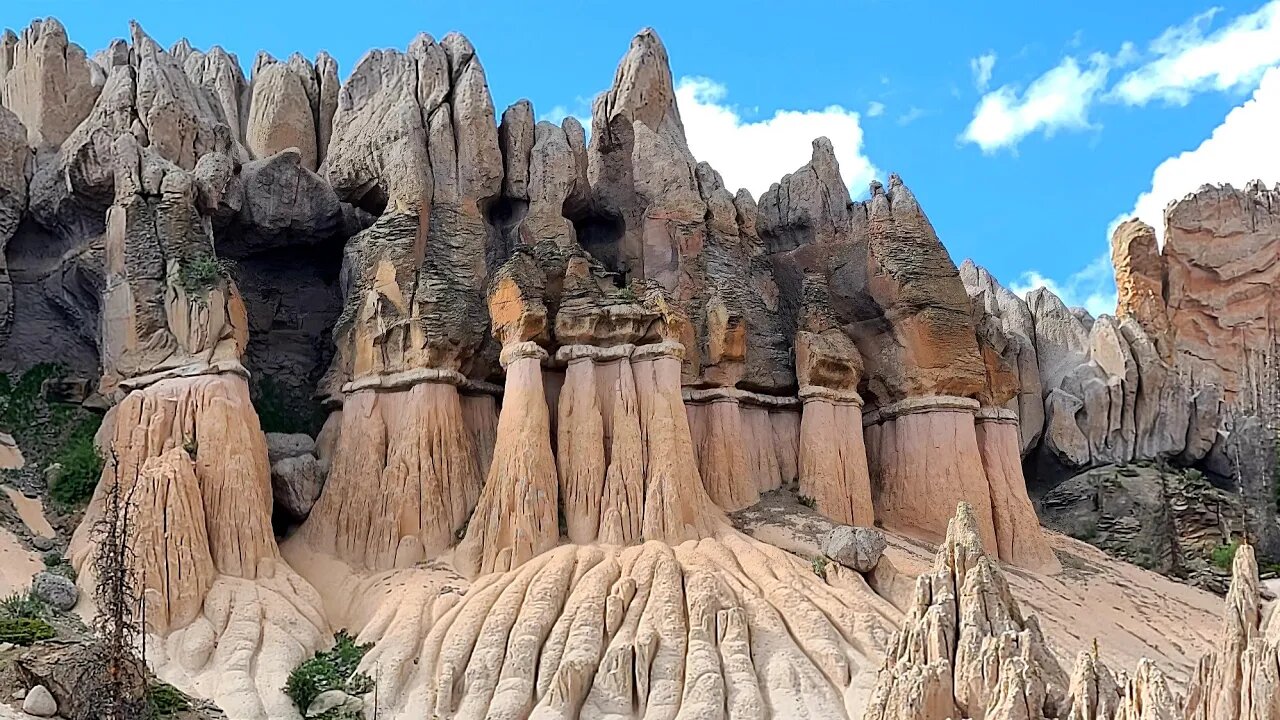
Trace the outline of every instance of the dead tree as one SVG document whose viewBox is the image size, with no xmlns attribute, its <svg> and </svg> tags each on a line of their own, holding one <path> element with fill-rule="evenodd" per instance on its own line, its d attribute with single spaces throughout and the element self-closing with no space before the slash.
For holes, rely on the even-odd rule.
<svg viewBox="0 0 1280 720">
<path fill-rule="evenodd" d="M 95 597 L 98 611 L 94 623 L 103 672 L 96 687 L 92 688 L 93 700 L 84 704 L 85 712 L 81 717 L 107 720 L 135 720 L 148 717 L 147 680 L 145 665 L 145 649 L 139 654 L 143 610 L 136 589 L 136 565 L 131 542 L 134 492 L 138 486 L 136 473 L 127 490 L 122 489 L 118 457 L 113 448 L 111 452 L 111 466 L 99 517 L 93 527 L 92 535 L 96 545 L 93 565 L 96 576 Z"/>
</svg>

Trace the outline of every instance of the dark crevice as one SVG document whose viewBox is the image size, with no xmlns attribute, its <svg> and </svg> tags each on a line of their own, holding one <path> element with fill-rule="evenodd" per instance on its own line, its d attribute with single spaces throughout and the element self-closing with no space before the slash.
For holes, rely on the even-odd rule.
<svg viewBox="0 0 1280 720">
<path fill-rule="evenodd" d="M 620 287 L 624 287 L 628 284 L 633 267 L 631 268 L 623 251 L 622 244 L 625 228 L 623 218 L 619 215 L 593 210 L 581 210 L 565 215 L 573 224 L 579 245 L 608 269 L 615 284 Z"/>
</svg>

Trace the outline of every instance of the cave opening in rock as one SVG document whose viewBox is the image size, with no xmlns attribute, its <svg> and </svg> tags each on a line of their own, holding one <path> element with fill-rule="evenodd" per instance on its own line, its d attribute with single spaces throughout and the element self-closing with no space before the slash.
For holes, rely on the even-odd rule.
<svg viewBox="0 0 1280 720">
<path fill-rule="evenodd" d="M 611 213 L 589 210 L 566 215 L 573 224 L 579 245 L 608 269 L 615 284 L 619 287 L 625 287 L 631 278 L 632 267 L 624 253 L 622 242 L 625 229 L 623 218 Z"/>
<path fill-rule="evenodd" d="M 327 414 L 316 397 L 317 388 L 334 355 L 332 332 L 342 308 L 343 299 L 340 278 L 346 235 L 340 232 L 324 239 L 298 238 L 265 247 L 258 241 L 248 243 L 236 227 L 218 231 L 217 246 L 220 255 L 233 259 L 235 279 L 246 306 L 250 339 L 243 358 L 250 375 L 251 395 L 264 432 L 299 432 L 316 436 Z"/>
<path fill-rule="evenodd" d="M 498 196 L 482 202 L 481 206 L 489 229 L 490 240 L 488 244 L 486 261 L 491 272 L 509 259 L 515 247 L 520 243 L 519 232 L 520 224 L 528 212 L 529 202 L 525 200 L 503 196 Z"/>
</svg>

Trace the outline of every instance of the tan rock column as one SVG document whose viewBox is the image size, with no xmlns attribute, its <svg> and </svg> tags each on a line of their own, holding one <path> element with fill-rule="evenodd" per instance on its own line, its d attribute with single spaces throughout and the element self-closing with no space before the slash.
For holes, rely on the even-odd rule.
<svg viewBox="0 0 1280 720">
<path fill-rule="evenodd" d="M 345 398 L 332 455 L 331 469 L 322 494 L 300 531 L 315 549 L 334 554 L 351 564 L 375 570 L 411 566 L 453 544 L 455 532 L 465 523 L 480 493 L 479 465 L 484 459 L 477 447 L 476 433 L 484 430 L 470 425 L 457 387 L 467 381 L 459 372 L 437 369 L 421 369 L 383 376 L 368 376 L 344 385 Z"/>
<path fill-rule="evenodd" d="M 505 394 L 499 418 L 492 463 L 480 498 L 458 551 L 457 564 L 460 570 L 471 575 L 509 570 L 554 547 L 558 538 L 558 487 L 556 467 L 550 443 L 550 418 L 542 380 L 542 362 L 548 358 L 546 351 L 533 342 L 510 343 L 502 352 L 502 363 L 506 370 Z"/>
<path fill-rule="evenodd" d="M 722 509 L 732 512 L 754 505 L 759 499 L 758 483 L 754 475 L 749 472 L 744 430 L 737 391 L 732 388 L 712 388 L 684 392 L 684 398 L 698 470 L 709 497 Z"/>
<path fill-rule="evenodd" d="M 995 554 L 997 547 L 989 488 L 980 452 L 974 423 L 979 404 L 971 398 L 939 395 L 906 399 L 864 416 L 864 425 L 879 425 L 872 443 L 875 459 L 870 463 L 877 473 L 873 481 L 876 516 L 888 528 L 917 533 L 930 541 L 938 541 L 945 535 L 949 516 L 959 502 L 971 503 L 986 551 Z"/>
<path fill-rule="evenodd" d="M 557 454 L 562 502 L 569 536 L 573 542 L 583 544 L 597 541 L 625 545 L 640 539 L 644 500 L 644 464 L 639 405 L 630 358 L 635 346 L 625 344 L 607 347 L 584 345 L 563 346 L 557 353 L 556 361 L 567 363 L 564 386 L 558 393 Z"/>
<path fill-rule="evenodd" d="M 992 513 L 1000 560 L 1042 572 L 1055 572 L 1060 566 L 1041 528 L 1034 508 L 1027 493 L 1020 455 L 1019 420 L 1017 413 L 1004 408 L 984 407 L 977 412 L 975 426 L 979 449 L 990 490 Z"/>
<path fill-rule="evenodd" d="M 683 406 L 680 385 L 682 345 L 673 341 L 636 347 L 631 357 L 640 411 L 640 425 L 644 451 L 645 487 L 642 535 L 645 540 L 657 540 L 673 545 L 689 540 L 712 536 L 728 526 L 727 520 L 708 494 L 699 476 L 688 419 Z"/>
<path fill-rule="evenodd" d="M 815 510 L 840 523 L 869 527 L 875 523 L 867 458 L 862 431 L 862 399 L 852 390 L 839 391 L 811 385 L 802 387 L 799 394 L 803 404 L 800 427 L 799 478 L 800 494 L 813 499 Z"/>
<path fill-rule="evenodd" d="M 590 353 L 591 346 L 571 346 L 562 349 L 557 358 L 563 357 L 568 363 L 558 398 L 557 443 L 557 465 L 559 470 L 560 490 L 568 536 L 571 542 L 585 544 L 595 541 L 599 530 L 601 497 L 607 466 L 604 423 L 595 374 L 595 363 Z"/>
</svg>

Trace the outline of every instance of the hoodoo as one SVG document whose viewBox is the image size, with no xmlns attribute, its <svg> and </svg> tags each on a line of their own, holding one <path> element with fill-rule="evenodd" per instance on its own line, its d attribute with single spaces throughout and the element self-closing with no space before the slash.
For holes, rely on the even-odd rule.
<svg viewBox="0 0 1280 720">
<path fill-rule="evenodd" d="M 224 49 L 162 48 L 139 28 L 91 58 L 50 19 L 0 42 L 0 370 L 60 363 L 39 393 L 106 411 L 97 441 L 105 465 L 69 550 L 86 606 L 93 605 L 95 525 L 120 491 L 132 516 L 129 547 L 149 661 L 158 677 L 242 720 L 315 717 L 594 718 L 863 718 L 867 720 L 1162 720 L 1184 706 L 1193 720 L 1260 720 L 1277 716 L 1276 623 L 1266 620 L 1252 547 L 1240 545 L 1221 642 L 1201 633 L 1217 601 L 1041 528 L 1025 477 L 1144 460 L 1196 463 L 1223 457 L 1225 408 L 1259 404 L 1276 318 L 1276 192 L 1208 188 L 1172 209 L 1162 251 L 1149 227 L 1123 223 L 1113 244 L 1122 300 L 1116 316 L 1082 317 L 1043 289 L 1021 299 L 972 262 L 956 266 L 915 195 L 896 174 L 854 200 L 827 138 L 813 139 L 810 160 L 754 199 L 690 151 L 665 47 L 652 29 L 635 35 L 589 121 L 543 122 L 527 99 L 497 113 L 477 50 L 459 33 L 367 53 L 343 83 L 334 59 L 258 56 L 249 75 Z M 363 655 L 305 703 L 295 668 L 327 650 L 344 629 Z M 1112 641 L 1133 675 L 1110 671 L 1104 659 Z"/>
</svg>

